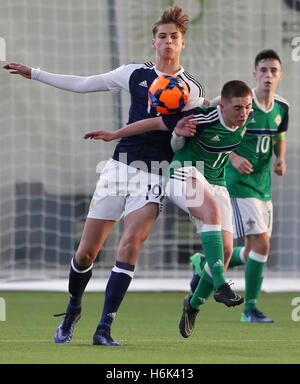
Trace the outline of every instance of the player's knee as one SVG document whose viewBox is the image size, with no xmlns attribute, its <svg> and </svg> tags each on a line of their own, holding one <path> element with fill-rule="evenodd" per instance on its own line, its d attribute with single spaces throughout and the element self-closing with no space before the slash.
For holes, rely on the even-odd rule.
<svg viewBox="0 0 300 384">
<path fill-rule="evenodd" d="M 78 250 L 76 254 L 76 262 L 81 266 L 88 266 L 92 265 L 97 255 L 93 252 L 88 250 Z"/>
<path fill-rule="evenodd" d="M 221 224 L 221 212 L 218 205 L 215 201 L 210 201 L 205 204 L 205 207 L 189 207 L 188 209 L 191 215 L 196 218 L 202 221 L 203 223 L 208 224 L 218 225 Z"/>
<path fill-rule="evenodd" d="M 251 249 L 256 252 L 263 255 L 268 255 L 269 253 L 270 247 L 270 243 L 269 236 L 265 233 L 257 235 L 256 235 L 252 238 L 251 245 Z"/>
<path fill-rule="evenodd" d="M 269 241 L 264 241 L 261 247 L 261 254 L 266 255 L 268 255 L 270 250 L 270 245 Z"/>
</svg>

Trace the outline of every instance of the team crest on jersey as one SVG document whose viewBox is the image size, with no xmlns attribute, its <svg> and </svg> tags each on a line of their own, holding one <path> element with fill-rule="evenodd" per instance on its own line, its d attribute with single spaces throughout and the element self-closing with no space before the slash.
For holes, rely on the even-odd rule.
<svg viewBox="0 0 300 384">
<path fill-rule="evenodd" d="M 274 120 L 277 126 L 279 126 L 282 120 L 281 116 L 278 114 Z"/>
</svg>

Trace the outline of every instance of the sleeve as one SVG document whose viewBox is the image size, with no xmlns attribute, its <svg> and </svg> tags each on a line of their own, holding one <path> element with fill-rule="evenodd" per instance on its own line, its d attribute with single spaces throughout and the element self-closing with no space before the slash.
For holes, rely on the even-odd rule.
<svg viewBox="0 0 300 384">
<path fill-rule="evenodd" d="M 275 140 L 273 141 L 281 141 L 285 140 L 285 132 L 282 132 L 275 134 L 273 139 Z"/>
<path fill-rule="evenodd" d="M 171 133 L 172 133 L 176 126 L 177 122 L 185 116 L 192 113 L 185 112 L 181 112 L 176 114 L 170 115 L 161 115 L 163 122 L 170 132 Z"/>
<path fill-rule="evenodd" d="M 66 90 L 79 93 L 83 93 L 103 91 L 110 91 L 117 92 L 123 89 L 129 91 L 129 78 L 135 68 L 133 65 L 124 65 L 116 69 L 107 73 L 87 77 L 83 76 L 64 75 L 45 72 L 38 69 L 32 69 L 32 79 L 40 81 L 46 84 L 51 85 L 60 89 Z"/>
<path fill-rule="evenodd" d="M 286 109 L 286 113 L 285 113 L 281 123 L 278 128 L 278 133 L 285 132 L 288 130 L 289 116 L 289 109 L 287 105 Z"/>
<path fill-rule="evenodd" d="M 177 136 L 175 132 L 176 131 L 173 131 L 171 141 L 171 147 L 174 153 L 175 153 L 182 148 L 185 144 L 185 137 L 181 136 Z"/>
</svg>

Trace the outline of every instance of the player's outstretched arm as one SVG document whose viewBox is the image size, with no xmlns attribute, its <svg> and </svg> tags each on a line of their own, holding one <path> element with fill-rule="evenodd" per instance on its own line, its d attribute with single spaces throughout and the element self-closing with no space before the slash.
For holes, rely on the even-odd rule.
<svg viewBox="0 0 300 384">
<path fill-rule="evenodd" d="M 168 131 L 168 129 L 164 123 L 162 117 L 156 117 L 138 121 L 130 124 L 114 132 L 109 132 L 101 130 L 89 132 L 84 135 L 84 139 L 93 139 L 97 140 L 110 141 L 118 139 L 125 137 L 136 135 L 155 130 Z M 194 116 L 192 115 L 183 118 L 177 123 L 176 130 L 177 134 L 181 136 L 193 136 L 196 130 L 196 123 L 188 121 Z"/>
<path fill-rule="evenodd" d="M 90 76 L 79 76 L 59 74 L 51 73 L 32 68 L 23 64 L 15 63 L 10 63 L 3 66 L 4 69 L 9 70 L 11 74 L 17 74 L 29 79 L 37 80 L 45 84 L 47 84 L 63 90 L 79 93 L 86 93 L 90 92 L 107 91 L 112 89 L 107 83 L 107 76 L 110 74 L 102 74 Z"/>
<path fill-rule="evenodd" d="M 163 122 L 162 117 L 153 118 L 142 120 L 132 123 L 114 132 L 109 132 L 100 130 L 98 131 L 89 132 L 84 135 L 84 139 L 88 139 L 88 138 L 97 140 L 110 141 L 122 138 L 122 137 L 126 137 L 141 134 L 150 131 L 157 130 L 168 131 L 168 129 Z"/>
<path fill-rule="evenodd" d="M 5 65 L 4 64 L 3 68 L 10 71 L 11 74 L 17 74 L 24 77 L 28 79 L 31 79 L 31 72 L 32 68 L 23 64 L 14 63 L 10 63 Z"/>
</svg>

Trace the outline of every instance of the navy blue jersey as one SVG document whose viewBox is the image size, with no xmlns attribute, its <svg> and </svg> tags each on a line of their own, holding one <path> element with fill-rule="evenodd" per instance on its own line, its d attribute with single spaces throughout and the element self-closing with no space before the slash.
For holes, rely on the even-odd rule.
<svg viewBox="0 0 300 384">
<path fill-rule="evenodd" d="M 164 74 L 157 70 L 153 63 L 149 62 L 148 63 L 140 64 L 135 63 L 123 65 L 116 69 L 107 73 L 86 77 L 54 74 L 43 71 L 39 69 L 32 69 L 32 78 L 59 88 L 79 93 L 109 91 L 118 92 L 125 90 L 129 92 L 131 96 L 131 104 L 129 112 L 128 124 L 141 120 L 156 117 L 157 113 L 151 108 L 148 102 L 148 91 L 150 86 L 155 78 Z M 124 162 L 129 164 L 135 161 L 144 161 L 147 165 L 149 171 L 150 161 L 171 161 L 174 154 L 171 148 L 170 143 L 171 134 L 167 132 L 152 131 L 147 133 L 120 139 L 117 145 L 113 157 L 115 160 Z M 182 68 L 175 74 L 183 79 L 189 87 L 189 97 L 187 105 L 182 110 L 187 110 L 202 105 L 204 98 L 204 94 L 202 86 L 188 73 Z"/>
<path fill-rule="evenodd" d="M 120 139 L 113 154 L 113 158 L 118 161 L 124 161 L 124 155 L 120 156 L 120 154 L 126 154 L 127 164 L 137 161 L 142 161 L 147 164 L 149 172 L 151 161 L 171 161 L 174 155 L 170 144 L 171 132 L 155 131 L 145 133 Z M 144 119 L 156 117 L 157 113 L 150 105 L 148 101 L 148 90 L 154 79 L 162 74 L 155 67 L 154 63 L 147 63 L 143 64 L 130 64 L 120 67 L 115 71 L 122 71 L 122 75 L 118 73 L 118 77 L 123 75 L 124 87 L 126 83 L 131 97 L 131 103 L 129 113 L 128 124 Z M 182 68 L 176 75 L 182 78 L 188 85 L 190 94 L 188 102 L 184 109 L 190 109 L 196 106 L 202 105 L 204 94 L 202 86 L 190 75 Z"/>
</svg>

